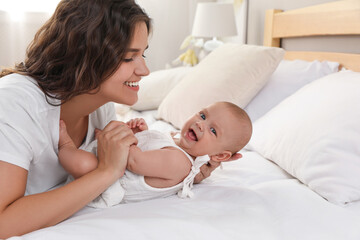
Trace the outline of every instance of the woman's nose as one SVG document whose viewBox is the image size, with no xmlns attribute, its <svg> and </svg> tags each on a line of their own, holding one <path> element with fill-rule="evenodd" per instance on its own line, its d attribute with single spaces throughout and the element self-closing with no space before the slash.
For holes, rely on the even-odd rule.
<svg viewBox="0 0 360 240">
<path fill-rule="evenodd" d="M 142 58 L 139 62 L 137 68 L 135 70 L 135 74 L 139 76 L 145 76 L 149 75 L 150 72 L 146 64 L 145 59 Z"/>
</svg>

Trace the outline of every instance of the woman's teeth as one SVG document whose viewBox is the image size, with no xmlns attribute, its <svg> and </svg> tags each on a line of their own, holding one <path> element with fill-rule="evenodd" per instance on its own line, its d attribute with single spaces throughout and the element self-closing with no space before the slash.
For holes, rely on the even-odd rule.
<svg viewBox="0 0 360 240">
<path fill-rule="evenodd" d="M 125 82 L 125 85 L 132 87 L 136 87 L 139 86 L 139 82 Z"/>
</svg>

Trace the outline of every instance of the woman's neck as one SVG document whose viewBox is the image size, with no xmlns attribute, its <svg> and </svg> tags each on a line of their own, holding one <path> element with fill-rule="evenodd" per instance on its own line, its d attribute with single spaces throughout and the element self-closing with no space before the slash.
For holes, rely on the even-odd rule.
<svg viewBox="0 0 360 240">
<path fill-rule="evenodd" d="M 68 133 L 74 142 L 77 147 L 81 147 L 80 146 L 86 137 L 88 129 L 88 124 L 89 114 L 93 112 L 107 102 L 100 100 L 102 99 L 94 95 L 87 94 L 83 94 L 75 97 L 70 100 L 62 105 L 61 104 L 60 119 L 64 120 L 67 128 Z"/>
<path fill-rule="evenodd" d="M 100 107 L 106 103 L 106 101 L 102 100 L 94 94 L 83 94 L 74 97 L 62 105 L 61 106 L 60 119 L 64 120 L 67 123 L 72 124 L 70 123 L 75 124 L 83 119 Z"/>
</svg>

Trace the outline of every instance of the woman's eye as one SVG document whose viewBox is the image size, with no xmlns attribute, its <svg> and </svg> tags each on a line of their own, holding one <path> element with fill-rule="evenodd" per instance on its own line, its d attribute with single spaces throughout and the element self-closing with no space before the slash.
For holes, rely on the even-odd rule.
<svg viewBox="0 0 360 240">
<path fill-rule="evenodd" d="M 216 137 L 217 133 L 216 135 L 216 130 L 214 128 L 210 128 L 211 131 Z"/>
<path fill-rule="evenodd" d="M 141 56 L 145 59 L 147 57 L 144 55 Z"/>
<path fill-rule="evenodd" d="M 129 59 L 124 59 L 124 62 L 129 62 L 133 61 L 133 58 L 127 58 Z"/>
<path fill-rule="evenodd" d="M 206 119 L 205 114 L 201 113 L 200 112 L 200 116 L 204 121 Z"/>
</svg>

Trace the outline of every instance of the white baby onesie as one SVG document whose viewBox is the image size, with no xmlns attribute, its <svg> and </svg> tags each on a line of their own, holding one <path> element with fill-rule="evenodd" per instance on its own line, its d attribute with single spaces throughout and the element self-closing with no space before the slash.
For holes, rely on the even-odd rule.
<svg viewBox="0 0 360 240">
<path fill-rule="evenodd" d="M 200 167 L 209 160 L 209 156 L 205 155 L 197 158 L 194 161 L 190 155 L 177 146 L 170 135 L 171 134 L 166 134 L 153 130 L 147 130 L 135 134 L 138 140 L 137 146 L 143 151 L 159 149 L 166 147 L 174 147 L 179 149 L 185 153 L 192 165 L 191 171 L 184 181 L 174 186 L 165 188 L 157 188 L 149 186 L 145 181 L 144 176 L 139 175 L 126 170 L 124 176 L 122 177 L 88 205 L 89 206 L 97 208 L 106 208 L 121 203 L 135 202 L 140 201 L 171 196 L 177 193 L 180 198 L 192 197 L 193 193 L 191 191 L 196 174 L 200 171 Z M 86 149 L 96 154 L 96 143 L 95 141 L 91 149 Z"/>
</svg>

